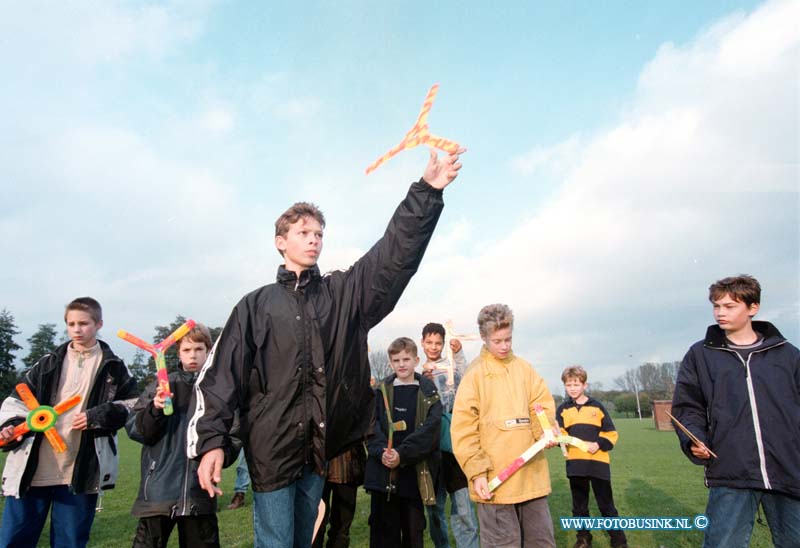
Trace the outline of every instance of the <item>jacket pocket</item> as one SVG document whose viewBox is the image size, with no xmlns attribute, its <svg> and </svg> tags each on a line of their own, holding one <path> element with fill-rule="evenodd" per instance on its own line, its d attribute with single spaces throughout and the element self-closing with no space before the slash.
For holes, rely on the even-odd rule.
<svg viewBox="0 0 800 548">
<path fill-rule="evenodd" d="M 148 502 L 148 490 L 150 481 L 153 477 L 154 471 L 157 464 L 156 460 L 152 460 L 150 464 L 146 475 L 143 484 L 143 499 Z"/>
</svg>

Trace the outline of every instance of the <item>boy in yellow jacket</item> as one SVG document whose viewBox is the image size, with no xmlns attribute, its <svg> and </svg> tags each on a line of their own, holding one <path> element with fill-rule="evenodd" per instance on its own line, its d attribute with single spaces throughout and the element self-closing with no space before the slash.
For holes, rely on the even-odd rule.
<svg viewBox="0 0 800 548">
<path fill-rule="evenodd" d="M 454 453 L 470 483 L 470 498 L 477 503 L 481 545 L 498 547 L 513 546 L 536 547 L 555 547 L 553 525 L 547 501 L 551 488 L 547 461 L 541 451 L 490 494 L 488 481 L 532 445 L 543 434 L 535 415 L 535 406 L 540 405 L 553 424 L 555 406 L 554 401 L 544 381 L 528 362 L 514 355 L 512 349 L 513 313 L 507 305 L 494 304 L 483 307 L 478 316 L 479 331 L 484 344 L 480 354 L 471 364 L 461 382 L 454 405 L 451 432 Z"/>
</svg>

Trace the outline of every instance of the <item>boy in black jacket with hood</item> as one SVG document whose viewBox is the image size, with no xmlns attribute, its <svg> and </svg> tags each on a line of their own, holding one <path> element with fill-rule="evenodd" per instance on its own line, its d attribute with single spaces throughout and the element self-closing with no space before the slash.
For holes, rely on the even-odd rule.
<svg viewBox="0 0 800 548">
<path fill-rule="evenodd" d="M 157 548 L 166 547 L 173 528 L 177 523 L 180 546 L 218 548 L 217 499 L 211 497 L 200 487 L 197 475 L 197 461 L 188 459 L 185 450 L 188 419 L 190 415 L 189 405 L 197 373 L 205 361 L 212 344 L 209 330 L 202 323 L 197 325 L 178 341 L 177 348 L 181 368 L 168 374 L 174 411 L 170 416 L 164 415 L 165 395 L 158 391 L 158 381 L 154 380 L 140 397 L 126 425 L 130 438 L 142 444 L 140 489 L 132 510 L 133 515 L 140 518 L 133 543 L 133 548 Z M 226 466 L 232 462 L 238 452 L 238 443 L 234 439 L 226 455 Z"/>
<path fill-rule="evenodd" d="M 800 351 L 788 342 L 771 323 L 752 321 L 759 309 L 761 289 L 757 279 L 743 275 L 719 280 L 709 287 L 709 295 L 717 325 L 709 326 L 705 339 L 693 345 L 683 360 L 678 376 L 672 404 L 672 413 L 701 443 L 695 443 L 678 430 L 682 450 L 693 463 L 705 466 L 706 484 L 710 489 L 706 513 L 708 524 L 704 538 L 704 548 L 747 545 L 752 532 L 754 517 L 760 503 L 764 509 L 775 547 L 800 547 L 800 363 Z"/>
</svg>

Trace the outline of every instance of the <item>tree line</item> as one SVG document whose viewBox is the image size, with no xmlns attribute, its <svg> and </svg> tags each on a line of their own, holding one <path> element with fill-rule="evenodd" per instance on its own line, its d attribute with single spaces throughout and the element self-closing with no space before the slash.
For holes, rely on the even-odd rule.
<svg viewBox="0 0 800 548">
<path fill-rule="evenodd" d="M 13 389 L 21 374 L 16 368 L 15 364 L 17 357 L 16 353 L 23 348 L 14 339 L 20 332 L 10 311 L 4 308 L 0 313 L 0 395 L 6 395 Z M 55 323 L 39 324 L 36 331 L 27 341 L 29 349 L 27 355 L 21 359 L 25 370 L 33 366 L 37 361 L 60 345 L 69 340 L 68 334 L 65 330 L 60 337 Z M 132 360 L 128 365 L 132 375 L 136 378 L 140 390 L 144 389 L 155 377 L 156 369 L 154 359 L 149 354 L 137 349 Z M 154 327 L 153 343 L 160 342 L 187 320 L 184 316 L 179 315 L 168 325 L 159 325 Z M 169 371 L 177 370 L 178 364 L 177 345 L 172 345 L 165 354 L 165 360 Z M 208 327 L 213 341 L 216 341 L 223 327 Z M 130 344 L 119 340 L 118 345 Z"/>
</svg>

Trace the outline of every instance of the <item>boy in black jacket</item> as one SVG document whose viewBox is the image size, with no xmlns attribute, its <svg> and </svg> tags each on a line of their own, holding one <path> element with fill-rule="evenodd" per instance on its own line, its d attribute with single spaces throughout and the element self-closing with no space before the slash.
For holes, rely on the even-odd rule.
<svg viewBox="0 0 800 548">
<path fill-rule="evenodd" d="M 709 287 L 709 296 L 717 325 L 709 326 L 705 339 L 692 346 L 681 363 L 672 403 L 672 413 L 701 443 L 695 443 L 677 429 L 682 450 L 693 463 L 705 466 L 706 485 L 710 488 L 706 514 L 709 524 L 704 533 L 704 548 L 742 546 L 748 544 L 759 503 L 763 508 L 771 531 L 773 544 L 778 547 L 800 547 L 800 404 L 800 351 L 788 342 L 772 324 L 753 320 L 760 307 L 760 284 L 752 276 L 743 275 L 719 280 Z"/>
<path fill-rule="evenodd" d="M 49 511 L 51 545 L 79 547 L 87 545 L 94 517 L 98 493 L 114 487 L 118 469 L 116 431 L 123 426 L 137 394 L 136 382 L 120 358 L 113 353 L 107 344 L 97 339 L 97 333 L 103 324 L 101 305 L 90 296 L 74 299 L 66 308 L 65 321 L 70 340 L 42 358 L 21 378 L 41 405 L 52 406 L 75 395 L 81 395 L 81 403 L 60 415 L 54 428 L 66 444 L 66 452 L 57 453 L 42 433 L 30 432 L 21 438 L 13 439 L 14 427 L 25 420 L 28 411 L 15 390 L 3 403 L 0 413 L 0 436 L 7 444 L 2 448 L 9 452 L 3 472 L 2 485 L 5 505 L 0 532 L 0 546 L 31 547 L 36 546 Z"/>
<path fill-rule="evenodd" d="M 158 383 L 155 379 L 140 397 L 126 425 L 130 438 L 142 443 L 140 489 L 132 510 L 133 515 L 140 518 L 133 543 L 134 548 L 165 548 L 173 528 L 177 523 L 180 546 L 219 548 L 218 526 L 216 517 L 217 499 L 211 497 L 200 487 L 197 475 L 197 461 L 188 459 L 185 451 L 187 427 L 191 395 L 198 371 L 202 366 L 212 345 L 210 334 L 204 324 L 197 325 L 178 341 L 177 348 L 181 368 L 168 374 L 174 412 L 171 416 L 164 415 L 165 395 L 158 391 Z M 226 464 L 230 464 L 237 453 L 237 443 L 231 443 L 226 458 Z"/>
<path fill-rule="evenodd" d="M 370 546 L 376 548 L 422 547 L 425 524 L 423 505 L 436 505 L 436 496 L 433 479 L 438 473 L 442 407 L 437 390 L 432 381 L 414 372 L 415 367 L 419 362 L 416 345 L 411 339 L 403 337 L 395 340 L 387 349 L 394 372 L 379 385 L 375 421 L 367 442 L 368 456 L 365 478 L 365 489 L 371 493 Z M 392 444 L 389 443 L 390 423 L 400 427 L 392 434 Z"/>
<path fill-rule="evenodd" d="M 610 458 L 608 452 L 613 449 L 618 439 L 618 435 L 611 418 L 601 403 L 586 394 L 588 375 L 583 367 L 577 365 L 568 367 L 563 371 L 561 378 L 569 397 L 557 408 L 556 417 L 562 433 L 587 441 L 588 453 L 569 445 L 566 464 L 566 471 L 569 479 L 572 497 L 572 509 L 574 517 L 589 517 L 589 493 L 591 488 L 602 516 L 611 517 L 619 516 L 613 500 L 613 494 L 610 479 Z M 608 530 L 613 548 L 622 548 L 627 546 L 626 536 L 622 530 Z M 577 532 L 577 540 L 573 548 L 591 548 L 592 538 L 590 531 L 584 529 Z"/>
</svg>

